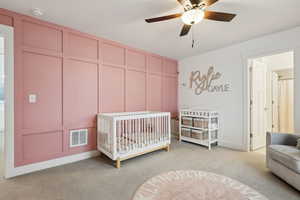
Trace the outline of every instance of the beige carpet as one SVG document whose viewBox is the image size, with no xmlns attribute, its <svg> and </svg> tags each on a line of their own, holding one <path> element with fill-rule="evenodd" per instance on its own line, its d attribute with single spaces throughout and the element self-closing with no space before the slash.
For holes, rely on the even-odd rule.
<svg viewBox="0 0 300 200">
<path fill-rule="evenodd" d="M 261 154 L 263 155 L 266 155 L 266 147 L 265 147 L 263 148 L 262 148 L 253 152 Z"/>
<path fill-rule="evenodd" d="M 172 141 L 171 152 L 160 151 L 149 154 L 123 162 L 120 170 L 114 168 L 110 160 L 104 157 L 99 157 L 34 173 L 22 176 L 9 180 L 0 183 L 0 199 L 7 200 L 131 200 L 138 187 L 150 178 L 162 173 L 174 170 L 198 170 L 210 172 L 222 175 L 229 177 L 249 186 L 271 200 L 299 200 L 300 193 L 270 173 L 265 167 L 265 156 L 257 153 L 244 153 L 221 148 L 215 148 L 211 151 L 196 145 Z"/>
</svg>

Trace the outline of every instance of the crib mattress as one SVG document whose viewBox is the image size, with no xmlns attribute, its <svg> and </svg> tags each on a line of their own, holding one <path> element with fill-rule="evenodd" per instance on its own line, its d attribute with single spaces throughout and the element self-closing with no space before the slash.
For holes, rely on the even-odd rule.
<svg viewBox="0 0 300 200">
<path fill-rule="evenodd" d="M 125 135 L 123 136 L 117 137 L 117 152 L 120 154 L 124 154 L 129 152 L 127 151 L 133 151 L 138 148 L 144 148 L 155 144 L 166 143 L 164 142 L 168 141 L 168 137 L 166 136 L 160 138 L 160 140 L 152 138 L 153 133 L 151 134 L 144 132 L 144 133 L 133 133 L 129 135 Z M 137 139 L 137 134 L 140 136 Z"/>
</svg>

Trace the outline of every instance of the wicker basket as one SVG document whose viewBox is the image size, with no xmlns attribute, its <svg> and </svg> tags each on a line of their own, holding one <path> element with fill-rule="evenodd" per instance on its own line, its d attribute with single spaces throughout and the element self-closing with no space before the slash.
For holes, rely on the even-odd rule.
<svg viewBox="0 0 300 200">
<path fill-rule="evenodd" d="M 202 140 L 203 138 L 203 131 L 196 130 L 192 130 L 191 136 L 192 138 Z"/>
<path fill-rule="evenodd" d="M 181 135 L 185 137 L 191 137 L 191 130 L 190 129 L 182 128 L 181 131 Z"/>
<path fill-rule="evenodd" d="M 193 126 L 193 122 L 192 118 L 186 117 L 182 117 L 182 124 L 188 126 Z"/>
<path fill-rule="evenodd" d="M 201 128 L 203 128 L 203 119 L 201 118 L 195 118 L 194 120 L 193 118 L 194 126 L 194 127 Z"/>
<path fill-rule="evenodd" d="M 202 125 L 204 125 L 201 127 L 207 129 L 209 124 L 208 119 L 203 119 Z"/>
</svg>

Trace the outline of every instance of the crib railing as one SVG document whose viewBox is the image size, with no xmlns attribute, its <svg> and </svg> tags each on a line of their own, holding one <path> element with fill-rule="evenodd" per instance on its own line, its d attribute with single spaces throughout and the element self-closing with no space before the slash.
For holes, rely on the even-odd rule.
<svg viewBox="0 0 300 200">
<path fill-rule="evenodd" d="M 147 150 L 147 148 L 162 145 L 170 144 L 171 140 L 170 122 L 170 113 L 152 112 L 134 112 L 132 113 L 124 113 L 102 114 L 98 114 L 98 149 L 104 153 L 112 159 L 115 160 L 123 156 L 126 156 L 136 152 L 142 152 L 143 150 Z"/>
</svg>

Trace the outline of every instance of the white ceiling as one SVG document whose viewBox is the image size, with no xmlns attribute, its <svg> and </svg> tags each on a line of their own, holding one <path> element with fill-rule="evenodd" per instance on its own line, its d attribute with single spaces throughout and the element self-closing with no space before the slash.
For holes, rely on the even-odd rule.
<svg viewBox="0 0 300 200">
<path fill-rule="evenodd" d="M 161 16 L 167 14 L 171 14 L 182 10 L 182 7 L 178 4 L 176 0 L 0 0 L 1 7 L 25 14 L 29 15 L 31 9 L 37 7 L 45 11 L 45 15 L 39 18 L 62 25 L 74 28 L 78 30 L 127 44 L 131 46 L 147 50 L 161 55 L 179 59 L 207 51 L 254 38 L 259 36 L 291 28 L 300 25 L 300 0 L 221 0 L 209 9 L 211 10 L 235 13 L 239 15 L 230 23 L 217 22 L 205 20 L 194 26 L 193 31 L 196 42 L 196 46 L 193 50 L 191 47 L 191 38 L 192 34 L 186 37 L 180 38 L 179 33 L 183 24 L 180 19 L 173 20 L 152 24 L 148 24 L 144 22 L 145 18 Z"/>
</svg>

